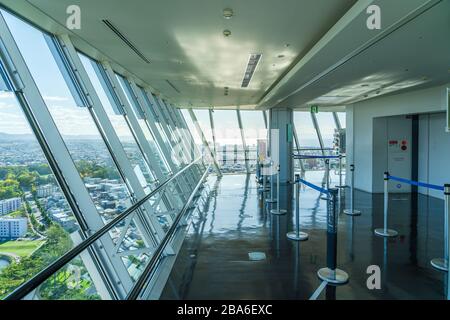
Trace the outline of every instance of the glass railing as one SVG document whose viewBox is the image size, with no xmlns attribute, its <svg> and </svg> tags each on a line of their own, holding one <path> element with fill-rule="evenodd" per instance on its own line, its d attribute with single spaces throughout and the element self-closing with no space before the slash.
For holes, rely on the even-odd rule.
<svg viewBox="0 0 450 320">
<path fill-rule="evenodd" d="M 179 229 L 179 223 L 189 210 L 210 169 L 204 166 L 201 157 L 175 174 L 142 199 L 134 204 L 121 214 L 109 221 L 101 228 L 86 238 L 75 241 L 77 245 L 6 296 L 5 300 L 31 299 L 36 300 L 96 300 L 104 297 L 122 299 L 135 299 L 142 298 L 142 293 L 148 283 L 156 273 L 158 265 L 165 259 L 164 253 L 173 240 Z M 165 194 L 176 192 L 177 178 L 189 170 L 202 173 L 195 186 L 191 186 L 186 202 L 177 207 L 170 210 L 157 210 Z M 118 297 L 116 293 L 112 294 L 107 282 L 102 280 L 105 274 L 103 268 L 94 262 L 106 258 L 115 268 L 126 270 L 131 280 L 128 284 L 122 284 L 122 294 Z M 151 218 L 156 218 L 163 228 L 164 234 L 155 235 L 154 242 L 150 242 L 140 234 L 139 217 L 145 216 L 149 217 L 148 203 L 152 203 L 153 212 Z M 104 239 L 112 240 L 112 246 L 105 246 Z"/>
</svg>

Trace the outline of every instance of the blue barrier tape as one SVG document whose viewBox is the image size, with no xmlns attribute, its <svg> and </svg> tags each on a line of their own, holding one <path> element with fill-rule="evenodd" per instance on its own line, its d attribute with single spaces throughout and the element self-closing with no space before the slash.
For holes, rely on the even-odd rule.
<svg viewBox="0 0 450 320">
<path fill-rule="evenodd" d="M 294 158 L 307 159 L 337 159 L 340 157 L 338 156 L 317 156 L 303 155 L 299 155 L 293 154 Z"/>
<path fill-rule="evenodd" d="M 305 185 L 313 189 L 322 193 L 329 194 L 331 193 L 327 190 L 317 186 L 305 180 L 301 179 L 299 179 L 300 182 Z"/>
<path fill-rule="evenodd" d="M 415 181 L 398 177 L 389 175 L 388 178 L 388 179 L 397 181 L 416 186 L 424 187 L 427 188 L 442 191 L 444 191 L 444 187 L 442 186 L 434 185 L 426 183 Z"/>
</svg>

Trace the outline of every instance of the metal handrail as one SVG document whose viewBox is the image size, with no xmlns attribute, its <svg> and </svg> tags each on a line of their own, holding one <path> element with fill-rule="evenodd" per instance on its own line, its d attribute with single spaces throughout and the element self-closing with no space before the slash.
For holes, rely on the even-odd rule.
<svg viewBox="0 0 450 320">
<path fill-rule="evenodd" d="M 147 201 L 159 192 L 176 178 L 203 158 L 199 157 L 188 165 L 161 184 L 154 190 L 130 207 L 120 215 L 115 218 L 86 239 L 63 255 L 33 277 L 21 285 L 8 295 L 6 296 L 4 300 L 20 300 L 35 289 L 50 277 L 91 245 L 110 230 L 116 225 L 123 220 L 140 207 Z"/>
<path fill-rule="evenodd" d="M 178 228 L 178 224 L 184 215 L 187 211 L 198 190 L 208 174 L 211 164 L 209 164 L 208 168 L 207 168 L 193 191 L 174 221 L 162 240 L 156 249 L 147 265 L 143 271 L 141 275 L 135 283 L 130 291 L 127 296 L 126 300 L 136 300 L 139 296 L 143 289 L 145 285 L 151 277 L 153 271 L 158 264 L 161 257 L 166 247 L 169 243 L 175 234 L 175 233 Z"/>
</svg>

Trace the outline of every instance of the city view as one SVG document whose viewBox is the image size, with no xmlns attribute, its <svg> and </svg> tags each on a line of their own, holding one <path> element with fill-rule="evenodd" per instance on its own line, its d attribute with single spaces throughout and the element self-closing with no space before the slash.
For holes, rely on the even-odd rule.
<svg viewBox="0 0 450 320">
<path fill-rule="evenodd" d="M 2 133 L 0 137 L 0 203 L 18 199 L 15 206 L 5 207 L 0 217 L 0 223 L 16 220 L 24 221 L 25 227 L 20 233 L 7 235 L 1 232 L 0 247 L 0 299 L 73 247 L 75 235 L 79 228 L 78 224 L 48 165 L 36 140 L 30 135 L 10 135 Z M 105 223 L 124 211 L 131 205 L 130 198 L 127 189 L 109 161 L 106 150 L 102 150 L 100 141 L 90 140 L 72 140 L 68 144 L 68 148 L 76 151 L 77 157 L 75 163 L 89 193 L 100 215 Z M 48 280 L 51 284 L 41 286 L 35 294 L 38 299 L 99 299 L 95 287 L 81 258 L 76 258 L 55 277 Z M 133 221 L 124 231 L 124 223 L 119 224 L 110 233 L 119 253 L 123 251 L 131 252 L 146 246 Z M 122 260 L 131 276 L 135 277 L 149 256 L 145 254 L 134 255 L 130 254 L 122 256 Z"/>
</svg>

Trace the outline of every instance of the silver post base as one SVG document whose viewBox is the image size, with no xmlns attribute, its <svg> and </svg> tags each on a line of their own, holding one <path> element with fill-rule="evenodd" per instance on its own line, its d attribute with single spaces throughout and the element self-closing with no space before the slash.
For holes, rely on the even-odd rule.
<svg viewBox="0 0 450 320">
<path fill-rule="evenodd" d="M 288 239 L 296 241 L 304 241 L 308 240 L 309 236 L 308 234 L 304 232 L 299 232 L 293 231 L 286 234 L 286 235 Z"/>
<path fill-rule="evenodd" d="M 384 237 L 396 237 L 398 234 L 398 232 L 394 230 L 390 229 L 378 228 L 379 229 L 375 229 L 374 232 L 376 235 Z"/>
<path fill-rule="evenodd" d="M 335 285 L 342 285 L 347 283 L 349 279 L 349 278 L 348 274 L 344 271 L 339 269 L 332 270 L 328 268 L 321 268 L 317 273 L 318 277 L 322 280 L 327 282 L 328 284 Z"/>
<path fill-rule="evenodd" d="M 270 212 L 271 214 L 276 215 L 283 215 L 287 213 L 287 211 L 283 209 L 277 210 L 279 209 L 271 209 Z"/>
<path fill-rule="evenodd" d="M 357 210 L 346 209 L 342 211 L 347 215 L 352 216 L 359 216 L 361 215 L 361 211 Z"/>
<path fill-rule="evenodd" d="M 342 189 L 347 188 L 347 186 L 345 185 L 336 185 L 335 188 Z"/>
<path fill-rule="evenodd" d="M 266 201 L 265 199 L 266 203 L 275 203 L 278 201 L 275 199 L 266 199 Z"/>
<path fill-rule="evenodd" d="M 331 199 L 327 196 L 321 196 L 320 199 L 323 200 L 327 201 Z"/>
<path fill-rule="evenodd" d="M 448 272 L 448 263 L 445 259 L 441 258 L 435 258 L 430 261 L 431 265 L 436 269 L 441 271 Z"/>
</svg>

